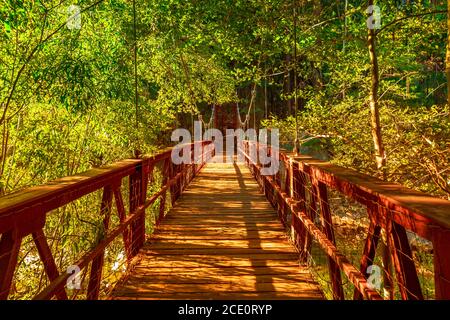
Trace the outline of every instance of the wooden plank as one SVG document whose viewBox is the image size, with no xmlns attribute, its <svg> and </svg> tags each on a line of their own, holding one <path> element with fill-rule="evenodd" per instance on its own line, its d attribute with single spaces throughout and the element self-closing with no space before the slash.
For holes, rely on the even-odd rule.
<svg viewBox="0 0 450 320">
<path fill-rule="evenodd" d="M 239 227 L 244 227 L 250 224 L 254 225 L 256 227 L 263 229 L 264 227 L 277 226 L 278 222 L 274 221 L 256 220 L 247 219 L 239 221 L 235 221 L 217 220 L 211 219 L 203 221 L 202 219 L 194 220 L 189 221 L 175 220 L 168 220 L 163 223 L 166 225 L 172 226 L 175 225 L 184 225 L 182 226 L 189 225 L 197 225 L 202 224 L 202 226 L 221 226 L 225 224 L 228 226 Z"/>
<path fill-rule="evenodd" d="M 278 277 L 288 277 L 297 274 L 306 274 L 310 276 L 309 270 L 305 268 L 299 268 L 297 263 L 292 265 L 266 266 L 238 267 L 223 267 L 211 266 L 198 268 L 184 267 L 161 267 L 147 268 L 138 265 L 133 274 L 138 277 L 142 275 L 151 275 L 156 276 L 160 275 L 167 276 L 173 276 L 175 270 L 176 272 L 176 276 L 180 276 L 191 275 L 198 278 L 212 276 L 217 276 L 221 277 L 230 276 L 243 276 L 250 275 L 255 277 L 262 275 L 275 275 Z"/>
<path fill-rule="evenodd" d="M 299 300 L 297 299 L 306 300 L 316 300 L 323 299 L 323 295 L 316 290 L 309 290 L 304 292 L 297 292 L 293 293 L 289 292 L 224 292 L 198 293 L 163 293 L 165 292 L 155 293 L 129 292 L 125 292 L 113 299 L 119 300 L 210 300 L 214 299 L 225 300 Z"/>
<path fill-rule="evenodd" d="M 172 214 L 165 216 L 165 222 L 172 221 L 172 220 L 177 221 L 181 221 L 184 223 L 191 221 L 202 222 L 215 221 L 224 222 L 228 222 L 257 221 L 269 223 L 278 223 L 278 221 L 274 220 L 272 214 L 250 215 L 242 215 L 226 216 L 214 215 L 215 211 L 209 216 L 203 216 L 203 217 L 195 215 L 190 216 L 184 215 L 176 216 Z M 182 221 L 184 220 L 190 220 L 188 221 Z"/>
<path fill-rule="evenodd" d="M 179 236 L 196 235 L 222 235 L 224 236 L 229 235 L 231 241 L 235 236 L 239 236 L 243 239 L 247 239 L 247 237 L 254 237 L 263 239 L 283 236 L 286 238 L 285 230 L 275 225 L 266 225 L 264 231 L 261 231 L 261 228 L 254 223 L 247 222 L 249 223 L 240 225 L 234 224 L 227 224 L 227 226 L 221 229 L 219 224 L 210 224 L 199 226 L 198 227 L 194 224 L 186 224 L 186 229 L 184 229 L 182 224 L 175 225 L 177 224 L 166 225 L 151 236 L 156 238 L 161 235 L 165 236 L 171 234 Z"/>
<path fill-rule="evenodd" d="M 241 208 L 235 209 L 230 209 L 224 208 L 219 212 L 214 212 L 207 210 L 199 210 L 196 208 L 187 209 L 181 210 L 178 206 L 171 211 L 171 216 L 177 216 L 181 217 L 185 216 L 190 217 L 194 216 L 199 217 L 220 215 L 223 216 L 231 216 L 229 217 L 236 216 L 257 216 L 269 214 L 269 215 L 273 216 L 273 208 L 267 208 L 255 210 L 257 208 L 249 209 L 245 209 Z"/>
<path fill-rule="evenodd" d="M 277 224 L 267 226 L 264 230 L 258 229 L 256 225 L 228 226 L 222 226 L 224 227 L 216 226 L 205 226 L 201 225 L 197 226 L 193 225 L 184 225 L 180 224 L 178 225 L 174 224 L 170 225 L 162 224 L 164 225 L 159 226 L 156 232 L 161 232 L 169 230 L 188 230 L 189 231 L 205 229 L 204 231 L 215 231 L 222 230 L 223 232 L 242 231 L 257 231 L 259 232 L 272 231 L 276 232 L 281 231 L 285 231 L 280 224 L 276 225 Z"/>
<path fill-rule="evenodd" d="M 146 268 L 170 268 L 174 272 L 179 268 L 201 268 L 215 266 L 213 267 L 228 268 L 245 267 L 249 268 L 262 267 L 299 267 L 301 266 L 298 261 L 293 260 L 292 257 L 285 257 L 285 259 L 252 259 L 254 260 L 247 259 L 229 258 L 228 260 L 212 259 L 211 257 L 199 256 L 189 259 L 182 259 L 180 255 L 178 260 L 175 256 L 160 256 L 156 260 L 154 255 L 145 257 L 148 260 L 153 259 L 153 261 L 147 261 L 143 262 L 135 268 L 141 267 Z"/>
<path fill-rule="evenodd" d="M 177 210 L 174 210 L 174 212 L 183 212 L 202 213 L 207 213 L 220 215 L 222 212 L 226 214 L 228 213 L 231 214 L 239 212 L 240 213 L 255 213 L 260 212 L 264 213 L 273 212 L 273 209 L 270 204 L 262 206 L 258 206 L 252 203 L 246 203 L 244 208 L 241 204 L 243 203 L 234 205 L 230 203 L 215 202 L 216 208 L 211 208 L 211 206 L 204 205 L 202 206 L 192 204 L 188 206 L 177 206 Z M 217 210 L 214 212 L 209 212 L 212 210 Z M 202 210 L 199 212 L 196 210 Z M 245 201 L 245 199 L 242 200 Z"/>
<path fill-rule="evenodd" d="M 122 292 L 137 291 L 140 293 L 156 293 L 160 292 L 171 293 L 208 293 L 213 292 L 217 293 L 232 292 L 255 292 L 255 286 L 258 293 L 265 292 L 279 292 L 301 293 L 309 289 L 312 291 L 315 289 L 315 283 L 311 281 L 311 285 L 308 281 L 308 279 L 294 282 L 263 282 L 259 283 L 254 281 L 244 282 L 246 281 L 225 283 L 192 283 L 188 284 L 184 283 L 169 283 L 165 282 L 161 283 L 152 283 L 143 279 L 138 279 L 132 278 L 132 280 L 128 281 L 126 286 L 122 287 Z"/>
<path fill-rule="evenodd" d="M 164 222 L 166 226 L 175 226 L 179 225 L 188 226 L 192 226 L 194 227 L 201 224 L 203 228 L 208 226 L 215 227 L 213 226 L 219 227 L 223 225 L 230 227 L 235 227 L 240 228 L 244 231 L 246 227 L 252 226 L 261 228 L 260 230 L 266 227 L 276 227 L 279 222 L 269 221 L 265 221 L 261 219 L 243 219 L 240 221 L 232 220 L 234 221 L 228 221 L 225 219 L 204 219 L 204 221 L 201 219 L 183 220 L 185 219 L 168 220 Z"/>
<path fill-rule="evenodd" d="M 228 228 L 221 230 L 216 227 L 206 228 L 208 227 L 196 228 L 193 226 L 189 226 L 192 228 L 183 229 L 181 224 L 177 226 L 171 225 L 173 226 L 166 226 L 165 228 L 161 228 L 158 233 L 156 233 L 151 237 L 156 238 L 160 236 L 174 236 L 178 237 L 195 236 L 221 236 L 225 237 L 228 236 L 232 239 L 237 236 L 241 239 L 245 237 L 246 239 L 255 238 L 257 239 L 287 237 L 284 235 L 278 232 L 284 232 L 284 230 L 277 228 L 271 228 L 263 233 L 260 232 L 260 230 L 253 226 L 244 227 L 236 228 L 234 231 L 233 228 Z"/>
<path fill-rule="evenodd" d="M 228 248 L 251 249 L 270 249 L 274 248 L 279 249 L 288 250 L 288 252 L 294 252 L 295 250 L 290 243 L 279 241 L 254 239 L 246 240 L 248 239 L 243 240 L 223 239 L 218 240 L 214 238 L 207 242 L 195 239 L 165 239 L 165 241 L 152 240 L 150 243 L 152 250 L 161 249 L 176 249 L 176 250 L 185 248 L 188 249 L 197 248 L 210 249 L 208 248 L 217 249 Z"/>
<path fill-rule="evenodd" d="M 278 298 L 323 299 L 323 295 L 306 267 L 299 264 L 299 253 L 289 241 L 283 227 L 277 219 L 277 214 L 259 191 L 258 184 L 251 178 L 249 170 L 241 165 L 233 164 L 215 164 L 209 163 L 196 177 L 152 235 L 139 254 L 140 261 L 126 281 L 115 289 L 111 298 L 116 299 L 263 299 Z"/>
<path fill-rule="evenodd" d="M 224 252 L 219 254 L 205 253 L 200 253 L 197 251 L 185 253 L 168 252 L 164 253 L 161 249 L 158 253 L 154 250 L 148 249 L 141 253 L 141 256 L 152 260 L 147 262 L 150 264 L 154 264 L 160 261 L 165 261 L 169 260 L 173 262 L 180 262 L 184 261 L 188 262 L 197 263 L 209 264 L 223 262 L 229 263 L 232 262 L 250 262 L 250 266 L 254 262 L 261 261 L 262 263 L 272 261 L 286 260 L 294 262 L 298 264 L 297 257 L 298 259 L 298 253 L 261 253 L 263 250 L 256 252 L 250 252 L 246 253 L 241 251 L 236 253 L 229 252 Z M 207 255 L 207 260 L 206 257 L 203 255 Z M 240 248 L 235 250 L 241 250 Z"/>
<path fill-rule="evenodd" d="M 281 284 L 286 283 L 295 286 L 297 286 L 299 282 L 311 282 L 311 284 L 316 284 L 312 280 L 309 274 L 287 275 L 283 277 L 281 276 L 270 274 L 254 276 L 255 275 L 223 275 L 217 274 L 206 276 L 199 276 L 195 273 L 187 274 L 177 274 L 175 276 L 171 274 L 156 274 L 158 275 L 149 274 L 143 275 L 139 274 L 133 277 L 127 284 L 135 286 L 142 282 L 150 284 L 212 284 L 210 283 L 219 284 L 236 284 L 243 283 L 251 285 L 266 283 L 279 283 Z"/>
<path fill-rule="evenodd" d="M 255 259 L 261 255 L 265 256 L 261 259 L 272 259 L 280 257 L 286 257 L 289 259 L 294 259 L 298 258 L 298 254 L 292 247 L 288 248 L 287 247 L 281 248 L 238 248 L 234 247 L 222 248 L 218 247 L 200 248 L 190 247 L 192 248 L 175 247 L 169 248 L 154 248 L 146 250 L 146 255 L 152 254 L 163 255 L 208 255 L 208 259 L 212 256 L 227 256 L 225 257 L 235 256 L 241 258 Z"/>
<path fill-rule="evenodd" d="M 268 240 L 271 241 L 276 241 L 280 240 L 285 241 L 287 240 L 286 236 L 278 234 L 280 233 L 270 231 L 263 234 L 259 234 L 258 230 L 247 232 L 237 232 L 233 233 L 231 232 L 211 231 L 204 229 L 206 230 L 192 230 L 192 232 L 177 232 L 177 230 L 168 230 L 164 233 L 159 233 L 152 236 L 152 239 L 157 240 L 169 240 L 167 241 L 176 240 L 206 240 L 210 241 L 213 236 L 215 240 L 241 240 L 245 236 L 246 241 L 255 241 L 253 240 L 264 241 Z"/>
</svg>

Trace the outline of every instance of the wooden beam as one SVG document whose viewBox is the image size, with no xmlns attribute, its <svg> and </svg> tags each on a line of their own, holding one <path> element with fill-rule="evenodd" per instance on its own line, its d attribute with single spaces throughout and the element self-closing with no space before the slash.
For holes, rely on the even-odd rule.
<svg viewBox="0 0 450 320">
<path fill-rule="evenodd" d="M 87 294 L 87 300 L 97 300 L 99 295 L 100 286 L 102 275 L 104 260 L 104 249 L 100 249 L 94 259 L 93 259 L 91 267 L 89 280 Z M 100 209 L 100 213 L 103 217 L 103 229 L 99 235 L 98 241 L 100 242 L 106 237 L 109 227 L 113 193 L 112 186 L 106 186 L 104 189 Z"/>
<path fill-rule="evenodd" d="M 320 208 L 320 212 L 323 231 L 330 242 L 336 245 L 335 239 L 332 219 L 331 212 L 328 200 L 327 189 L 326 185 L 318 181 L 314 181 L 313 186 L 316 190 L 318 197 Z M 333 292 L 333 296 L 335 300 L 344 300 L 344 293 L 342 285 L 342 281 L 339 267 L 335 261 L 328 255 L 328 261 L 329 271 L 332 287 Z"/>
<path fill-rule="evenodd" d="M 44 233 L 42 229 L 40 229 L 32 234 L 33 239 L 36 245 L 40 258 L 43 263 L 45 271 L 50 281 L 50 282 L 58 278 L 59 274 L 54 258 L 51 251 Z M 68 298 L 64 288 L 56 292 L 56 297 L 60 300 L 67 300 Z"/>
<path fill-rule="evenodd" d="M 3 233 L 0 242 L 0 300 L 7 300 L 10 290 L 15 269 L 17 263 L 17 259 L 22 239 L 18 237 L 16 232 L 13 230 Z"/>
</svg>

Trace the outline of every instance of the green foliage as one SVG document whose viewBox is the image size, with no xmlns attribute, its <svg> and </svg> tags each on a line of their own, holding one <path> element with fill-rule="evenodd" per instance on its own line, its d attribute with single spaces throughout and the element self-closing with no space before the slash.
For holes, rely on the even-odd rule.
<svg viewBox="0 0 450 320">
<path fill-rule="evenodd" d="M 445 197 L 450 197 L 449 154 L 450 148 L 450 124 L 449 109 L 446 105 L 446 81 L 444 71 L 444 60 L 446 44 L 446 13 L 419 15 L 423 13 L 445 10 L 445 3 L 430 4 L 425 2 L 416 2 L 403 5 L 398 1 L 392 3 L 380 2 L 382 24 L 377 36 L 377 48 L 380 79 L 379 94 L 382 134 L 387 154 L 387 180 L 400 182 L 410 187 Z M 299 124 L 299 134 L 303 144 L 302 151 L 372 175 L 378 175 L 375 163 L 368 104 L 368 96 L 370 84 L 369 56 L 366 42 L 367 32 L 364 12 L 368 3 L 364 1 L 349 1 L 345 19 L 343 2 L 322 1 L 299 5 L 299 19 L 306 22 L 299 25 L 297 41 L 298 57 L 298 93 L 300 110 L 297 116 Z M 282 139 L 287 148 L 292 148 L 295 132 L 294 113 L 292 109 L 287 114 L 275 109 L 270 119 L 262 121 L 261 125 L 281 128 Z M 291 100 L 294 94 L 284 88 L 282 96 L 285 100 Z"/>
</svg>

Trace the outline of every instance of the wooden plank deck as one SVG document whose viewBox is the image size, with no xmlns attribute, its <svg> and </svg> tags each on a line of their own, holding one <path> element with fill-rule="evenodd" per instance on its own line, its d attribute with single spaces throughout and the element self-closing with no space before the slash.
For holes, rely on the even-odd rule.
<svg viewBox="0 0 450 320">
<path fill-rule="evenodd" d="M 139 262 L 130 275 L 112 293 L 111 299 L 323 299 L 323 295 L 306 267 L 299 265 L 297 252 L 288 240 L 274 210 L 259 190 L 257 183 L 243 164 L 219 164 L 209 163 L 192 182 L 163 221 L 155 233 L 140 252 Z"/>
</svg>

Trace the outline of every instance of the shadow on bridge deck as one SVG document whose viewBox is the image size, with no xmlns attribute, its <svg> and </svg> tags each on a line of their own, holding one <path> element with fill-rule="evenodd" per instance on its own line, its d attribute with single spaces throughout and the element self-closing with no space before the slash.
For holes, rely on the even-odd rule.
<svg viewBox="0 0 450 320">
<path fill-rule="evenodd" d="M 323 299 L 323 295 L 306 267 L 299 265 L 298 254 L 287 238 L 274 210 L 259 190 L 257 183 L 244 165 L 228 163 L 224 164 L 209 163 L 192 182 L 140 252 L 139 261 L 129 276 L 112 293 L 112 299 Z"/>
</svg>

